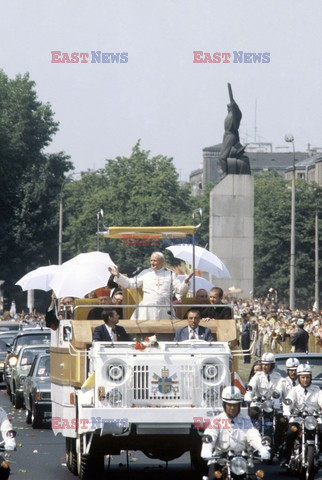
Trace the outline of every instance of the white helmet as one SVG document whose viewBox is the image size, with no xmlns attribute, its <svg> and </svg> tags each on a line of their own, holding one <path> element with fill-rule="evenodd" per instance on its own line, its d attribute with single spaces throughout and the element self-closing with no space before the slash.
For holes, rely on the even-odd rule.
<svg viewBox="0 0 322 480">
<path fill-rule="evenodd" d="M 222 396 L 222 400 L 225 402 L 234 404 L 241 403 L 242 403 L 243 399 L 241 392 L 238 387 L 232 386 L 228 386 L 223 389 Z"/>
<path fill-rule="evenodd" d="M 296 358 L 290 357 L 292 358 L 288 358 L 286 362 L 286 368 L 287 370 L 291 369 L 292 370 L 296 370 L 297 368 L 300 364 L 299 360 Z"/>
<path fill-rule="evenodd" d="M 268 364 L 275 363 L 275 356 L 271 353 L 264 353 L 261 358 L 261 363 L 264 364 Z"/>
<path fill-rule="evenodd" d="M 297 375 L 311 375 L 312 377 L 312 370 L 311 366 L 307 363 L 305 364 L 300 364 L 297 369 Z"/>
</svg>

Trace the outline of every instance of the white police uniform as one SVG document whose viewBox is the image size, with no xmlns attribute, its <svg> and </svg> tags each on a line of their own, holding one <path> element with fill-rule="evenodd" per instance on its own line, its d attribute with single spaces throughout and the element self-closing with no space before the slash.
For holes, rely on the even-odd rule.
<svg viewBox="0 0 322 480">
<path fill-rule="evenodd" d="M 283 404 L 283 415 L 290 416 L 293 408 L 300 410 L 306 409 L 308 410 L 313 409 L 311 410 L 319 411 L 322 407 L 322 391 L 319 387 L 315 385 L 311 385 L 306 388 L 299 384 L 299 385 L 290 390 L 290 391 L 286 398 L 292 401 L 292 405 L 287 405 Z"/>
<path fill-rule="evenodd" d="M 296 380 L 292 380 L 288 375 L 287 377 L 283 378 L 280 379 L 276 387 L 276 391 L 280 394 L 280 401 L 284 401 L 291 390 L 291 389 L 296 387 L 299 383 L 297 379 Z"/>
<path fill-rule="evenodd" d="M 1 432 L 3 439 L 5 442 L 5 449 L 8 450 L 14 450 L 16 447 L 16 443 L 15 438 L 11 438 L 7 437 L 7 433 L 11 430 L 13 429 L 13 427 L 7 416 L 6 412 L 0 406 L 0 424 Z"/>
<path fill-rule="evenodd" d="M 218 454 L 222 452 L 226 452 L 230 450 L 237 454 L 241 452 L 250 446 L 255 450 L 258 450 L 260 454 L 267 458 L 269 457 L 269 452 L 268 448 L 262 445 L 261 437 L 259 431 L 253 427 L 250 417 L 243 413 L 239 413 L 235 418 L 230 419 L 225 412 L 224 412 L 214 418 L 210 425 L 206 429 L 204 434 L 212 437 L 212 443 L 203 443 L 201 452 L 201 456 L 206 459 L 210 459 L 214 454 Z"/>
<path fill-rule="evenodd" d="M 257 372 L 251 379 L 248 384 L 248 386 L 252 387 L 252 390 L 246 392 L 244 399 L 249 402 L 253 400 L 256 397 L 260 396 L 264 396 L 267 398 L 271 398 L 273 391 L 275 390 L 278 383 L 282 377 L 279 373 L 274 371 L 268 375 L 263 371 L 261 372 Z"/>
</svg>

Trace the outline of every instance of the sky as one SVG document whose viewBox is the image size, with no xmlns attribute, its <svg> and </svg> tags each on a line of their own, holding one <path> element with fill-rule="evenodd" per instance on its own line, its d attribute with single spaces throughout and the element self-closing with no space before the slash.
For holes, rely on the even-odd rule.
<svg viewBox="0 0 322 480">
<path fill-rule="evenodd" d="M 322 147 L 322 77 L 321 34 L 322 0 L 220 0 L 42 0 L 0 1 L 0 67 L 10 78 L 29 72 L 41 101 L 50 103 L 61 128 L 47 151 L 51 152 L 64 151 L 70 155 L 76 171 L 103 168 L 106 159 L 130 155 L 133 147 L 140 138 L 143 150 L 150 150 L 151 155 L 165 155 L 173 158 L 181 180 L 187 180 L 191 171 L 200 167 L 202 160 L 202 149 L 221 142 L 228 98 L 227 82 L 231 83 L 235 99 L 243 113 L 240 135 L 243 142 L 249 142 L 256 141 L 272 142 L 275 147 L 286 146 L 284 139 L 286 133 L 294 134 L 296 150 L 306 151 L 308 143 L 313 147 Z M 204 52 L 200 58 L 205 59 L 205 53 L 230 53 L 229 63 L 194 63 L 194 51 Z M 125 63 L 93 63 L 91 51 L 106 53 L 124 53 Z M 269 53 L 269 63 L 233 63 L 234 51 L 243 52 L 243 59 L 250 59 L 249 53 Z M 55 51 L 63 52 L 55 58 L 63 60 L 63 53 L 88 53 L 87 63 L 53 63 Z"/>
</svg>

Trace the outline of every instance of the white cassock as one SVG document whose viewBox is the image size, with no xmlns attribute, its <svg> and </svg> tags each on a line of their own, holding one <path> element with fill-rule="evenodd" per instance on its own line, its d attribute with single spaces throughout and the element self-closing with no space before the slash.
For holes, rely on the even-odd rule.
<svg viewBox="0 0 322 480">
<path fill-rule="evenodd" d="M 189 284 L 179 281 L 175 273 L 164 268 L 157 270 L 151 269 L 144 269 L 137 277 L 132 278 L 128 278 L 121 274 L 113 279 L 123 288 L 143 288 L 143 299 L 138 310 L 133 313 L 131 320 L 159 320 L 171 318 L 170 312 L 173 295 L 178 294 L 182 296 L 188 292 Z M 145 305 L 153 305 L 148 307 L 142 308 Z"/>
</svg>

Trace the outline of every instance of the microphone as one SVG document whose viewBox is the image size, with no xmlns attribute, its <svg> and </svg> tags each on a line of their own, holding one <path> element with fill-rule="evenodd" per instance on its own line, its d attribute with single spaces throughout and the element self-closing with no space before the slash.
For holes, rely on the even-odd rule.
<svg viewBox="0 0 322 480">
<path fill-rule="evenodd" d="M 132 277 L 137 275 L 142 272 L 144 268 L 140 266 L 141 267 L 139 267 L 133 272 L 131 276 L 132 276 Z"/>
</svg>

